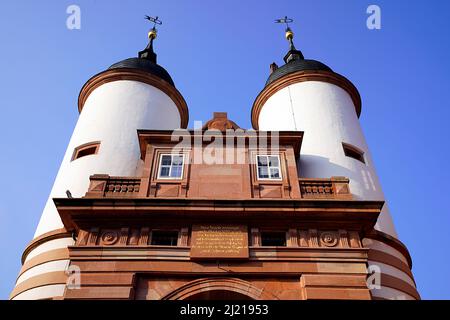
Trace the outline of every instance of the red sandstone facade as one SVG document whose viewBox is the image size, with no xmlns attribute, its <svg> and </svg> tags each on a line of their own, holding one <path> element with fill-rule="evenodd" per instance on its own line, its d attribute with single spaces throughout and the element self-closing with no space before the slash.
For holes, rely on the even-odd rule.
<svg viewBox="0 0 450 320">
<path fill-rule="evenodd" d="M 142 158 L 145 164 L 143 177 L 111 177 L 107 175 L 93 175 L 84 199 L 54 199 L 65 228 L 35 239 L 25 251 L 24 255 L 41 242 L 72 234 L 76 240 L 74 245 L 66 249 L 55 250 L 29 260 L 22 268 L 21 273 L 41 262 L 69 258 L 70 264 L 81 271 L 80 287 L 74 288 L 68 287 L 61 299 L 189 299 L 372 299 L 367 283 L 367 259 L 394 266 L 411 275 L 410 266 L 391 255 L 364 247 L 362 239 L 372 238 L 390 245 L 409 257 L 407 250 L 399 241 L 373 229 L 383 204 L 378 201 L 353 201 L 346 177 L 331 177 L 327 179 L 299 179 L 298 165 L 303 132 L 280 132 L 278 152 L 282 178 L 278 181 L 259 181 L 256 176 L 256 164 L 250 160 L 256 155 L 273 152 L 271 148 L 251 148 L 250 139 L 261 136 L 262 132 L 251 133 L 242 131 L 233 139 L 233 152 L 242 156 L 245 161 L 241 164 L 197 164 L 193 158 L 196 151 L 204 152 L 207 144 L 182 150 L 184 158 L 182 179 L 158 179 L 160 155 L 175 152 L 177 141 L 171 141 L 172 132 L 145 130 L 138 132 Z M 227 119 L 225 114 L 215 114 L 215 118 L 206 124 L 203 131 L 186 131 L 181 135 L 188 139 L 201 138 L 206 129 L 217 129 L 226 136 L 226 129 L 237 129 L 237 125 Z M 402 280 L 391 276 L 381 275 L 381 284 L 420 298 L 415 288 Z M 39 281 L 65 283 L 72 281 L 65 272 L 54 272 Z M 176 235 L 176 241 L 168 245 L 155 244 L 155 236 Z M 267 245 L 263 239 L 271 235 L 284 237 L 284 242 L 277 245 Z M 197 238 L 209 237 L 211 229 L 216 232 L 207 251 Z M 12 297 L 35 284 L 26 281 L 15 288 Z M 245 148 L 236 148 L 238 139 L 244 142 Z M 225 243 L 219 253 L 217 240 Z"/>
</svg>

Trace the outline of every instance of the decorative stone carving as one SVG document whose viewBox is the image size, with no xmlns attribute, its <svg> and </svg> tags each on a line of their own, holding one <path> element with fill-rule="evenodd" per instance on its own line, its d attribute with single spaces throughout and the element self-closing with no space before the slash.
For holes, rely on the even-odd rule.
<svg viewBox="0 0 450 320">
<path fill-rule="evenodd" d="M 309 242 L 311 247 L 318 247 L 319 245 L 318 241 L 317 230 L 315 229 L 310 229 L 309 232 Z"/>
<path fill-rule="evenodd" d="M 302 247 L 309 247 L 309 234 L 307 230 L 300 230 L 299 233 L 299 246 Z"/>
<path fill-rule="evenodd" d="M 327 247 L 333 247 L 337 245 L 338 243 L 338 238 L 335 232 L 322 232 L 320 236 L 320 244 Z"/>
<path fill-rule="evenodd" d="M 214 118 L 208 121 L 207 121 L 203 127 L 203 129 L 207 129 L 209 130 L 213 129 L 222 131 L 226 131 L 228 129 L 233 129 L 235 130 L 240 128 L 237 124 L 232 121 L 228 119 L 227 114 L 226 112 L 214 112 L 213 117 Z"/>
<path fill-rule="evenodd" d="M 129 232 L 129 228 L 121 228 L 120 244 L 123 245 L 127 245 L 127 243 Z"/>
<path fill-rule="evenodd" d="M 289 229 L 288 234 L 287 232 L 288 238 L 287 245 L 290 247 L 298 247 L 298 234 L 297 229 Z"/>
<path fill-rule="evenodd" d="M 76 244 L 82 246 L 87 245 L 88 241 L 90 235 L 88 231 L 84 230 L 80 230 L 78 234 L 77 240 Z"/>
<path fill-rule="evenodd" d="M 99 230 L 98 228 L 91 228 L 90 232 L 90 236 L 88 241 L 88 245 L 96 245 L 97 243 L 98 236 Z"/>
<path fill-rule="evenodd" d="M 351 231 L 347 234 L 349 234 L 349 243 L 351 248 L 358 248 L 362 247 L 359 235 L 357 231 Z"/>
<path fill-rule="evenodd" d="M 189 228 L 182 228 L 180 232 L 179 238 L 179 245 L 182 246 L 188 246 L 189 242 Z"/>
<path fill-rule="evenodd" d="M 259 247 L 260 245 L 260 236 L 259 229 L 257 228 L 251 228 L 251 245 Z"/>
<path fill-rule="evenodd" d="M 102 244 L 107 245 L 111 245 L 115 244 L 118 240 L 119 238 L 119 236 L 118 232 L 114 231 L 107 231 L 102 234 L 101 239 Z"/>
<path fill-rule="evenodd" d="M 144 227 L 140 229 L 142 230 L 141 231 L 139 241 L 139 245 L 148 245 L 149 233 L 150 229 L 148 227 Z"/>
<path fill-rule="evenodd" d="M 347 231 L 345 230 L 340 229 L 338 232 L 339 232 L 339 242 L 341 247 L 349 247 L 348 236 Z"/>
<path fill-rule="evenodd" d="M 286 247 L 311 248 L 330 248 L 334 247 L 345 248 L 360 248 L 362 247 L 359 235 L 357 231 L 341 229 L 335 230 L 299 229 L 291 228 L 286 231 Z M 141 228 L 128 227 L 118 228 L 113 229 L 92 228 L 88 230 L 80 230 L 76 244 L 78 246 L 142 246 L 150 245 L 151 233 L 151 227 L 139 227 Z M 179 228 L 178 245 L 184 247 L 190 246 L 191 231 L 189 227 Z M 250 246 L 255 247 L 261 247 L 261 242 L 260 229 L 257 227 L 251 227 L 249 234 Z"/>
<path fill-rule="evenodd" d="M 132 229 L 131 232 L 131 234 L 129 238 L 129 245 L 137 245 L 139 241 L 140 235 L 140 230 L 138 229 Z"/>
</svg>

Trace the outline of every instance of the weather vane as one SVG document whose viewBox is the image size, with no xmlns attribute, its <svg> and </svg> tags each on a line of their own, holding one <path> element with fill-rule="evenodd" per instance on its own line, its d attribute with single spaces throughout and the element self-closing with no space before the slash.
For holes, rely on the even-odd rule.
<svg viewBox="0 0 450 320">
<path fill-rule="evenodd" d="M 154 17 L 151 17 L 147 15 L 145 15 L 145 19 L 149 21 L 154 23 L 153 28 L 157 27 L 155 26 L 158 25 L 162 25 L 162 21 L 161 20 L 160 21 L 158 16 Z"/>
<path fill-rule="evenodd" d="M 292 23 L 293 21 L 293 19 L 289 18 L 286 16 L 284 18 L 278 19 L 275 20 L 275 23 L 282 23 L 286 24 L 286 28 L 289 29 L 289 23 Z"/>
</svg>

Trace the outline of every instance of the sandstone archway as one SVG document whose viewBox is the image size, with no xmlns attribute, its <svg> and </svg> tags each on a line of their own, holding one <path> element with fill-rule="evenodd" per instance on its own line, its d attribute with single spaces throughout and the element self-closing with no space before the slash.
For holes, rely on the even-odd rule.
<svg viewBox="0 0 450 320">
<path fill-rule="evenodd" d="M 190 282 L 173 291 L 162 298 L 162 300 L 207 300 L 205 299 L 216 300 L 221 299 L 228 300 L 279 300 L 276 296 L 252 285 L 250 282 L 235 278 L 202 278 Z"/>
</svg>

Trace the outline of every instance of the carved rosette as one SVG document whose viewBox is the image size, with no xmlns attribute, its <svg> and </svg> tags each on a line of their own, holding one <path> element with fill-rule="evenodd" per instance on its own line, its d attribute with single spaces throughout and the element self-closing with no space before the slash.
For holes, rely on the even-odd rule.
<svg viewBox="0 0 450 320">
<path fill-rule="evenodd" d="M 320 236 L 320 241 L 321 245 L 328 247 L 333 247 L 337 245 L 338 243 L 338 238 L 336 233 L 334 232 L 322 232 Z"/>
<path fill-rule="evenodd" d="M 119 235 L 118 232 L 114 231 L 106 231 L 102 234 L 101 239 L 102 244 L 107 245 L 111 245 L 115 244 L 118 240 L 119 239 Z"/>
</svg>

